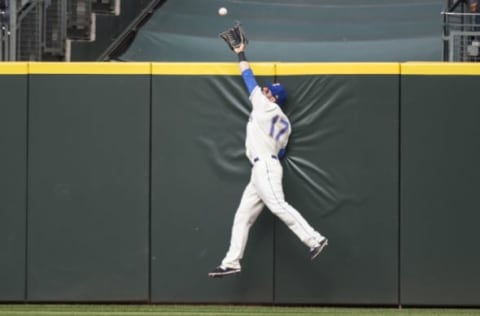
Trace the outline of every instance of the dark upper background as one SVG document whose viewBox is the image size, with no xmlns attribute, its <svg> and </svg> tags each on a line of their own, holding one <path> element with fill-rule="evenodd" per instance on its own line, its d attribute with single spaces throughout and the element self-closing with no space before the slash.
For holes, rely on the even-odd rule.
<svg viewBox="0 0 480 316">
<path fill-rule="evenodd" d="M 445 0 L 231 0 L 169 0 L 157 9 L 148 21 L 138 31 L 137 35 L 131 45 L 118 59 L 128 61 L 233 61 L 232 54 L 218 37 L 218 33 L 233 25 L 237 20 L 241 21 L 250 41 L 247 53 L 251 61 L 325 61 L 329 62 L 372 61 L 400 62 L 407 61 L 442 61 L 442 19 L 441 12 L 445 4 Z M 226 6 L 230 13 L 223 18 L 217 14 L 218 7 Z"/>
</svg>

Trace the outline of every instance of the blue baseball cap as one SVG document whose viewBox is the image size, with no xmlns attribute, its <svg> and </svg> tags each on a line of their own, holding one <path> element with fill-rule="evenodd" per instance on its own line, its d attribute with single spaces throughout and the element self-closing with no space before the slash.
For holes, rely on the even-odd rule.
<svg viewBox="0 0 480 316">
<path fill-rule="evenodd" d="M 284 87 L 279 83 L 274 83 L 272 84 L 268 84 L 267 86 L 276 100 L 276 103 L 281 106 L 282 105 L 283 105 L 286 100 L 287 96 L 287 93 Z"/>
</svg>

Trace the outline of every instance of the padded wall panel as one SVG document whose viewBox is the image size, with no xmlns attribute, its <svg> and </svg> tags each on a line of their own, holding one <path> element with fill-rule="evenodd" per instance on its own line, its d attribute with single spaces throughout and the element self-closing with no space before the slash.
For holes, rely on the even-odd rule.
<svg viewBox="0 0 480 316">
<path fill-rule="evenodd" d="M 479 176 L 476 164 L 480 157 L 476 144 L 478 108 L 475 101 L 480 69 L 473 64 L 403 64 L 401 84 L 394 64 L 372 66 L 345 64 L 255 64 L 254 69 L 260 83 L 273 79 L 274 66 L 290 93 L 286 109 L 295 128 L 284 165 L 286 198 L 317 228 L 330 238 L 330 245 L 315 262 L 308 261 L 308 250 L 266 210 L 252 229 L 241 276 L 217 280 L 207 279 L 207 272 L 220 262 L 226 251 L 234 212 L 249 174 L 249 165 L 244 156 L 243 142 L 249 106 L 236 64 L 154 64 L 155 76 L 150 80 L 150 64 L 32 64 L 29 84 L 26 75 L 26 64 L 0 65 L 3 103 L 0 109 L 1 146 L 7 150 L 0 158 L 2 194 L 0 201 L 0 301 L 148 301 L 150 281 L 152 302 L 319 304 L 442 305 L 478 306 L 477 252 L 475 187 Z M 149 215 L 149 113 L 151 81 L 153 85 L 151 223 Z M 149 271 L 149 224 L 152 238 L 151 275 Z M 398 157 L 402 163 L 398 177 Z M 403 103 L 398 113 L 398 99 Z"/>
<path fill-rule="evenodd" d="M 478 196 L 480 149 L 479 143 L 480 127 L 479 123 L 480 113 L 478 98 L 478 87 L 480 83 L 480 66 L 475 64 L 412 64 L 402 65 L 402 87 L 401 140 L 401 304 L 406 305 L 439 305 L 480 306 L 480 276 L 478 269 L 480 262 L 480 255 L 478 251 L 478 223 L 480 219 Z"/>
<path fill-rule="evenodd" d="M 244 259 L 241 275 L 220 279 L 207 278 L 207 273 L 220 263 L 228 248 L 234 213 L 250 175 L 250 165 L 244 154 L 245 128 L 250 108 L 246 90 L 239 75 L 238 64 L 153 64 L 152 131 L 152 302 L 229 303 L 271 303 L 273 290 L 273 219 L 268 212 L 264 212 L 252 228 Z M 271 76 L 261 77 L 265 73 L 273 74 L 273 64 L 258 65 L 254 69 L 259 80 L 271 79 Z"/>
<path fill-rule="evenodd" d="M 25 258 L 26 192 L 27 126 L 27 63 L 0 63 L 0 84 L 1 90 L 0 113 L 0 146 L 1 150 L 0 159 L 0 295 L 0 301 L 17 301 L 25 299 Z"/>
<path fill-rule="evenodd" d="M 275 302 L 285 304 L 338 304 L 395 305 L 398 301 L 398 129 L 399 66 L 395 64 L 279 64 L 277 68 L 279 81 L 284 83 L 290 93 L 286 109 L 291 119 L 293 131 L 284 166 L 284 181 L 287 200 L 298 209 L 311 224 L 329 238 L 330 244 L 314 262 L 309 259 L 309 250 L 286 227 L 283 222 L 277 221 L 275 239 Z"/>
<path fill-rule="evenodd" d="M 57 64 L 43 63 L 31 65 L 30 88 L 29 164 L 28 269 L 28 301 L 148 301 L 149 243 L 149 136 L 150 64 Z"/>
</svg>

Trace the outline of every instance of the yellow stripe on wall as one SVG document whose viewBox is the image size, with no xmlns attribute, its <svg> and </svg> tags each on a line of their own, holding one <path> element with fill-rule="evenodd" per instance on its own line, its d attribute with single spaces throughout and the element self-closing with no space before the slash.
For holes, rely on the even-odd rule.
<svg viewBox="0 0 480 316">
<path fill-rule="evenodd" d="M 461 63 L 449 62 L 434 62 L 430 63 L 422 62 L 409 62 L 401 64 L 401 74 L 406 75 L 480 75 L 480 64 L 476 63 L 471 63 L 465 62 Z"/>
<path fill-rule="evenodd" d="M 251 62 L 250 64 L 255 75 L 310 75 L 333 74 L 400 74 L 400 65 L 397 63 L 279 63 L 271 62 L 259 63 Z M 152 63 L 152 74 L 161 75 L 240 75 L 239 64 L 235 62 L 227 63 L 173 63 L 168 62 L 164 63 Z"/>
<path fill-rule="evenodd" d="M 8 75 L 27 74 L 28 72 L 28 63 L 24 62 L 0 62 L 0 75 Z"/>
<path fill-rule="evenodd" d="M 109 74 L 118 75 L 128 75 L 151 74 L 151 63 L 143 62 L 127 62 L 123 63 L 117 62 L 31 62 L 29 65 L 29 74 L 94 74 L 102 75 L 100 74 L 111 75 Z"/>
<path fill-rule="evenodd" d="M 394 75 L 400 73 L 400 63 L 278 63 L 276 66 L 276 73 L 281 76 L 298 75 L 358 75 L 356 74 L 362 75 L 379 74 Z"/>
<path fill-rule="evenodd" d="M 160 62 L 152 64 L 152 74 L 155 75 L 240 75 L 239 65 L 237 62 L 223 63 L 195 63 Z M 274 75 L 275 67 L 274 63 L 254 63 L 250 63 L 255 75 Z"/>
<path fill-rule="evenodd" d="M 146 62 L 0 62 L 0 75 L 29 74 L 91 74 L 136 75 L 143 74 L 166 75 L 240 75 L 239 66 L 237 62 L 220 63 L 182 62 L 156 62 L 152 63 Z M 255 75 L 263 76 L 316 75 L 361 75 L 380 74 L 393 75 L 397 74 L 408 75 L 480 75 L 480 63 L 426 62 L 386 63 L 305 63 L 295 62 L 291 63 L 261 62 L 250 62 Z"/>
</svg>

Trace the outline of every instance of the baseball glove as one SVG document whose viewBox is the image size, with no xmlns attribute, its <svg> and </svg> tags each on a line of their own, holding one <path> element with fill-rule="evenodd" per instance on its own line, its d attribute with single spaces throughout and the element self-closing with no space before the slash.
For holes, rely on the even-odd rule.
<svg viewBox="0 0 480 316">
<path fill-rule="evenodd" d="M 237 22 L 234 27 L 227 30 L 219 34 L 219 37 L 223 39 L 227 44 L 230 49 L 233 50 L 236 48 L 240 47 L 241 44 L 247 45 L 248 44 L 248 40 L 246 35 L 244 31 L 239 22 Z"/>
</svg>

